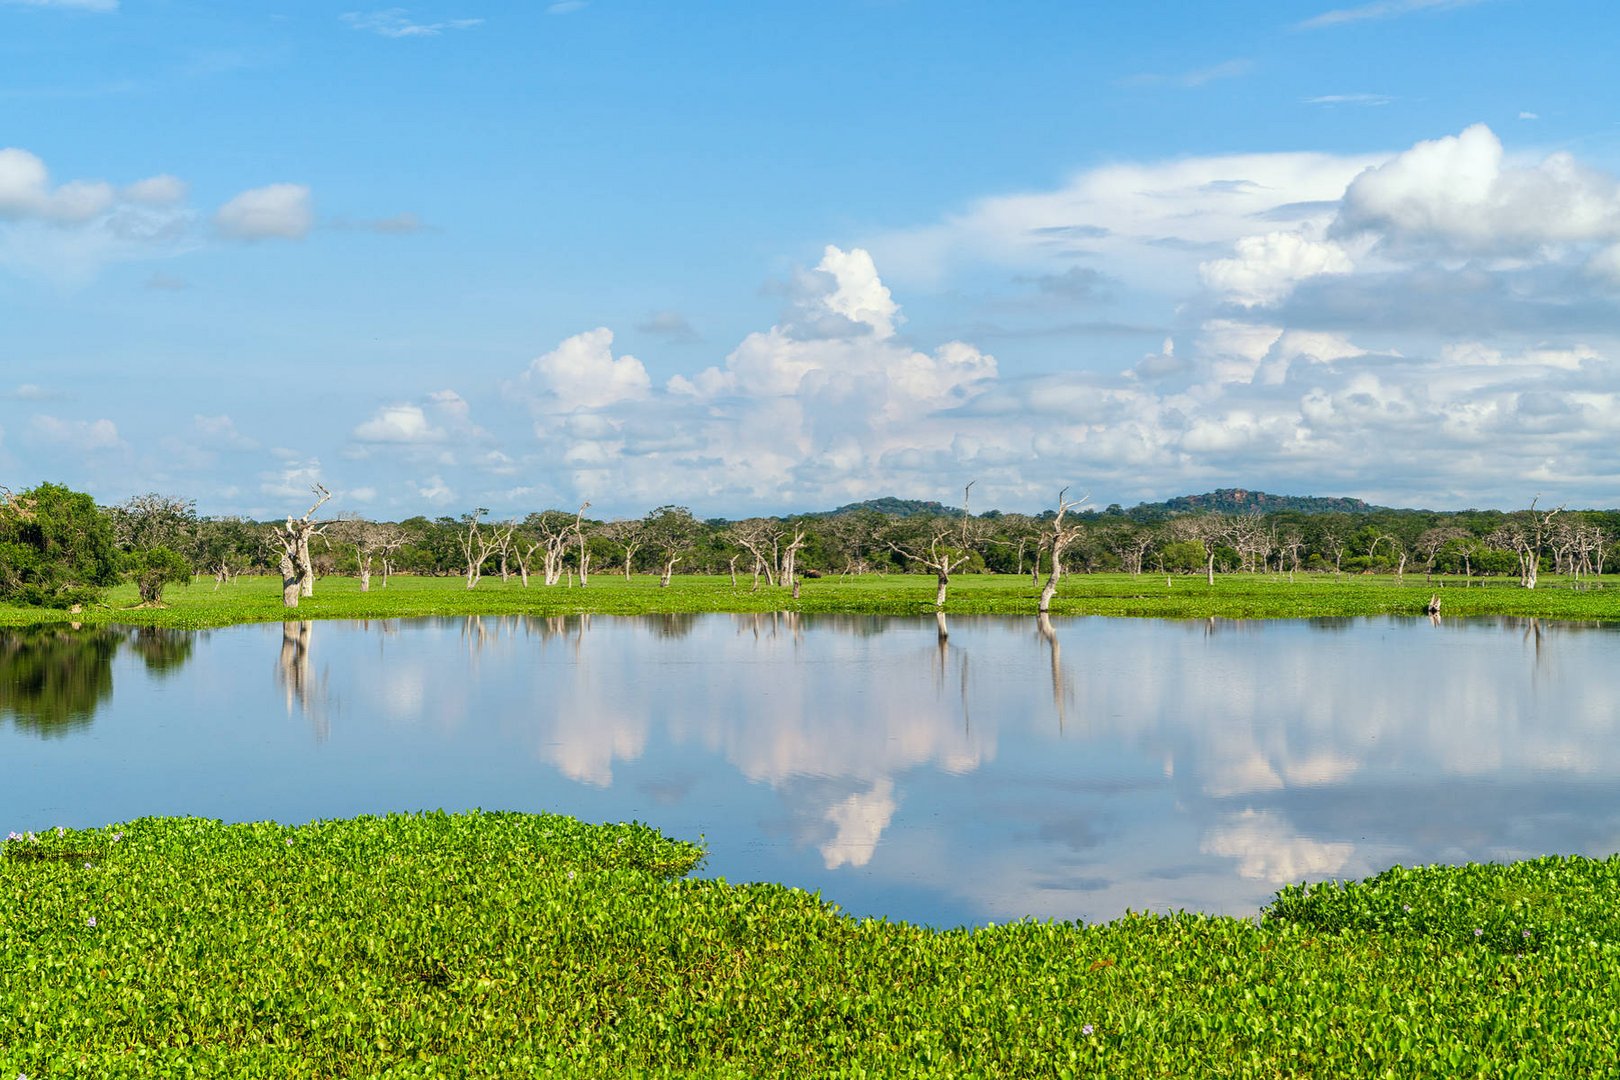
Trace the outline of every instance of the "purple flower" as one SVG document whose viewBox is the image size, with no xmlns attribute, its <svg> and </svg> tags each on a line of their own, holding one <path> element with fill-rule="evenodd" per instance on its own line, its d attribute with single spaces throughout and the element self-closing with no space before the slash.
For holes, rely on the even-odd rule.
<svg viewBox="0 0 1620 1080">
<path fill-rule="evenodd" d="M 87 862 L 88 863 L 83 864 L 83 868 L 87 870 L 92 869 L 92 864 Z"/>
<path fill-rule="evenodd" d="M 285 840 L 285 844 L 290 847 L 293 843 L 293 840 L 290 837 Z"/>
<path fill-rule="evenodd" d="M 116 832 L 112 838 L 113 842 L 118 842 L 122 839 L 124 834 L 121 832 Z"/>
<path fill-rule="evenodd" d="M 1530 938 L 1532 936 L 1530 930 L 1523 930 L 1522 933 L 1522 937 L 1526 939 Z"/>
<path fill-rule="evenodd" d="M 57 835 L 60 837 L 65 835 L 65 828 L 59 826 L 56 830 Z"/>
<path fill-rule="evenodd" d="M 1082 1025 L 1081 1034 L 1085 1036 L 1091 1036 L 1094 1032 L 1094 1026 L 1089 1023 Z"/>
<path fill-rule="evenodd" d="M 92 915 L 87 921 L 87 925 L 92 928 L 97 927 L 97 919 Z"/>
<path fill-rule="evenodd" d="M 1410 913 L 1413 909 L 1411 905 L 1407 904 L 1402 906 L 1405 913 Z"/>
<path fill-rule="evenodd" d="M 1473 931 L 1475 938 L 1482 937 L 1484 932 L 1483 929 L 1477 928 Z"/>
</svg>

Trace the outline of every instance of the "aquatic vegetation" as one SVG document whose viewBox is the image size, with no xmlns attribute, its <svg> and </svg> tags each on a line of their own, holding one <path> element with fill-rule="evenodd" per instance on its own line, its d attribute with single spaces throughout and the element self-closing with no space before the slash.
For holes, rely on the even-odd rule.
<svg viewBox="0 0 1620 1080">
<path fill-rule="evenodd" d="M 1610 910 L 1620 861 L 1549 858 L 1508 866 L 1398 869 L 1357 884 L 1289 887 L 1260 918 L 1131 914 L 1106 925 L 1031 922 L 941 931 L 881 920 L 855 920 L 798 889 L 687 878 L 702 852 L 639 824 L 591 826 L 553 815 L 431 813 L 286 826 L 152 818 L 97 830 L 12 836 L 0 858 L 0 1075 L 460 1076 L 677 1074 L 724 1075 L 1594 1075 L 1620 1055 L 1620 924 Z"/>
<path fill-rule="evenodd" d="M 282 605 L 279 578 L 244 578 L 217 590 L 206 584 L 171 591 L 165 608 L 140 608 L 133 584 L 109 589 L 103 603 L 70 616 L 58 610 L 0 605 L 0 626 L 65 621 L 183 628 L 295 619 L 379 619 L 436 615 L 527 615 L 797 612 L 904 615 L 933 613 L 936 589 L 933 575 L 830 576 L 802 581 L 799 599 L 780 586 L 751 590 L 747 577 L 735 585 L 725 576 L 679 575 L 664 589 L 656 576 L 619 577 L 598 574 L 588 587 L 530 585 L 486 577 L 471 591 L 460 578 L 393 576 L 388 586 L 361 593 L 357 578 L 326 576 L 293 613 Z M 1514 578 L 1464 579 L 1422 576 L 1300 574 L 1294 583 L 1279 575 L 1222 573 L 1211 586 L 1197 575 L 1066 574 L 1051 607 L 1052 614 L 1185 618 L 1303 618 L 1424 614 L 1431 595 L 1440 597 L 1443 617 L 1499 615 L 1561 619 L 1620 619 L 1620 592 L 1585 577 L 1579 590 L 1546 575 L 1536 590 L 1522 589 Z M 944 609 L 951 614 L 1035 615 L 1042 588 L 1023 575 L 957 574 Z"/>
</svg>

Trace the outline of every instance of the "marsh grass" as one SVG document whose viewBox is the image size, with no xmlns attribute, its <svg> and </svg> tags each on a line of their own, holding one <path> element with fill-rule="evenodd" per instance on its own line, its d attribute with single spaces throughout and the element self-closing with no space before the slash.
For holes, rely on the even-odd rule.
<svg viewBox="0 0 1620 1080">
<path fill-rule="evenodd" d="M 1397 868 L 1366 882 L 1286 888 L 1260 919 L 1132 914 L 1105 925 L 1030 922 L 943 931 L 845 916 L 815 896 L 785 887 L 682 878 L 702 852 L 639 825 L 588 826 L 555 815 L 409 814 L 296 826 L 162 819 L 6 842 L 0 874 L 0 1076 L 620 1076 L 940 1076 L 1577 1076 L 1606 1074 L 1620 1055 L 1620 927 L 1612 911 L 1620 867 L 1615 859 L 1546 858 L 1507 866 Z M 73 860 L 16 855 L 33 846 L 73 852 Z"/>
<path fill-rule="evenodd" d="M 679 575 L 668 590 L 644 574 L 631 579 L 598 574 L 588 587 L 530 585 L 487 577 L 472 591 L 458 578 L 393 577 L 388 587 L 361 593 L 355 578 L 329 576 L 293 611 L 281 606 L 279 579 L 247 577 L 215 591 L 211 580 L 166 590 L 164 608 L 140 607 L 132 584 L 110 589 L 102 603 L 80 613 L 0 606 L 0 626 L 60 620 L 189 628 L 292 619 L 383 619 L 418 616 L 628 614 L 796 612 L 907 615 L 933 612 L 934 578 L 921 575 L 832 576 L 804 581 L 798 602 L 781 587 L 750 591 L 748 578 L 735 587 L 723 576 Z M 1422 614 L 1430 594 L 1441 596 L 1443 618 L 1494 615 L 1576 620 L 1620 620 L 1620 589 L 1601 587 L 1574 589 L 1568 582 L 1545 576 L 1537 590 L 1520 589 L 1515 580 L 1442 578 L 1300 574 L 1294 583 L 1279 575 L 1220 574 L 1212 587 L 1199 576 L 1068 574 L 1053 606 L 1053 614 L 1185 618 L 1314 618 Z M 956 614 L 1034 615 L 1040 589 L 1025 576 L 960 575 L 952 579 L 946 612 Z"/>
</svg>

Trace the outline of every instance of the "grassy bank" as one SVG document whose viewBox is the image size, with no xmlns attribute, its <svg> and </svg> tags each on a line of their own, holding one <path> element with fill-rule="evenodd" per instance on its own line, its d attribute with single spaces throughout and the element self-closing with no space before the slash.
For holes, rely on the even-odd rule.
<svg viewBox="0 0 1620 1080">
<path fill-rule="evenodd" d="M 1262 618 L 1339 617 L 1387 614 L 1420 615 L 1431 593 L 1440 595 L 1445 616 L 1501 615 L 1563 619 L 1620 620 L 1620 588 L 1572 588 L 1566 581 L 1546 576 L 1536 590 L 1521 589 L 1512 579 L 1474 580 L 1378 576 L 1300 575 L 1296 581 L 1269 575 L 1219 574 L 1213 587 L 1197 576 L 1066 575 L 1052 611 L 1059 615 Z M 361 593 L 356 578 L 324 577 L 291 617 L 305 619 L 527 614 L 537 615 L 800 611 L 810 613 L 916 614 L 933 612 L 934 580 L 922 575 L 830 577 L 805 581 L 797 602 L 781 587 L 751 591 L 747 578 L 734 587 L 726 577 L 682 576 L 664 590 L 653 576 L 624 578 L 597 574 L 587 588 L 520 584 L 487 577 L 472 591 L 458 578 L 394 577 L 388 587 Z M 72 616 L 60 611 L 0 606 L 0 626 L 63 620 L 189 627 L 287 619 L 278 578 L 244 578 L 217 591 L 210 580 L 166 590 L 164 608 L 138 608 L 133 585 L 110 590 L 103 603 Z M 1032 615 L 1039 591 L 1026 576 L 966 575 L 952 579 L 946 611 L 955 614 Z"/>
<path fill-rule="evenodd" d="M 681 879 L 701 852 L 640 826 L 589 826 L 554 816 L 431 814 L 283 826 L 162 819 L 6 842 L 0 873 L 0 1076 L 451 1076 L 592 1075 L 1185 1075 L 1599 1075 L 1620 1058 L 1620 860 L 1546 859 L 1504 867 L 1397 870 L 1357 885 L 1286 889 L 1259 922 L 1192 915 L 1127 917 L 1107 925 L 1025 923 L 948 933 L 880 921 L 853 921 L 798 890 Z"/>
</svg>

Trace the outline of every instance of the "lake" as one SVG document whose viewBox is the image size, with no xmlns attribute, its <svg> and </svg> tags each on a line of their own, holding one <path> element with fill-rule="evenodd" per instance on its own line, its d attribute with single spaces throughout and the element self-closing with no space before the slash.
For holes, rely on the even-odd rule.
<svg viewBox="0 0 1620 1080">
<path fill-rule="evenodd" d="M 597 821 L 642 820 L 677 838 L 704 838 L 711 854 L 699 874 L 815 889 L 847 911 L 950 927 L 1019 917 L 1106 920 L 1131 909 L 1253 913 L 1284 882 L 1368 875 L 1391 865 L 1620 851 L 1620 627 L 1513 620 L 1356 619 L 1277 621 L 858 617 L 774 615 L 474 618 L 255 625 L 196 632 L 54 627 L 0 630 L 0 830 L 95 826 L 152 814 L 289 822 L 436 807 L 558 811 Z"/>
</svg>

